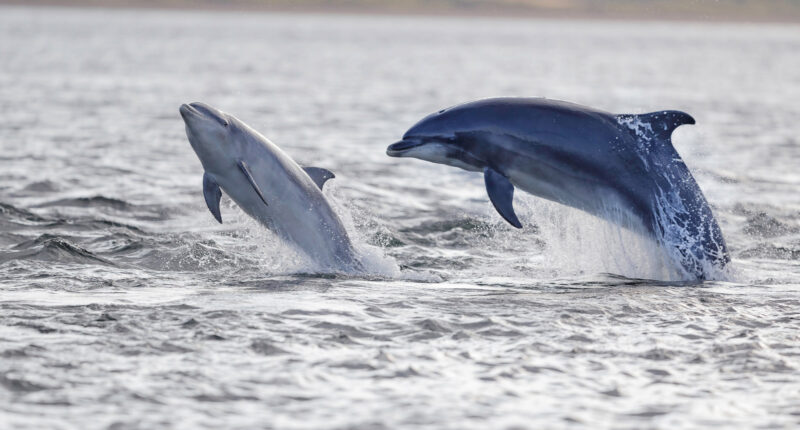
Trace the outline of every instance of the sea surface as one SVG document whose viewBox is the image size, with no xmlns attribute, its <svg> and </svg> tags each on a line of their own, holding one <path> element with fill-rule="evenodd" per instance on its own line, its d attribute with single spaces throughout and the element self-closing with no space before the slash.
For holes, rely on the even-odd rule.
<svg viewBox="0 0 800 430">
<path fill-rule="evenodd" d="M 0 7 L 0 429 L 594 429 L 799 428 L 800 413 L 800 26 L 778 25 L 448 18 Z M 690 113 L 698 124 L 677 129 L 673 143 L 695 175 L 719 221 L 732 254 L 732 272 L 726 279 L 699 283 L 671 279 L 652 244 L 593 217 L 517 192 L 516 205 L 525 230 L 508 227 L 488 202 L 481 175 L 417 160 L 388 158 L 384 150 L 418 119 L 445 106 L 490 96 L 545 96 L 625 114 L 676 108 Z M 223 198 L 221 226 L 206 209 L 201 192 L 202 169 L 186 138 L 178 105 L 201 100 L 231 113 L 263 133 L 303 165 L 326 167 L 337 174 L 324 190 L 369 262 L 364 273 L 323 274 Z"/>
</svg>

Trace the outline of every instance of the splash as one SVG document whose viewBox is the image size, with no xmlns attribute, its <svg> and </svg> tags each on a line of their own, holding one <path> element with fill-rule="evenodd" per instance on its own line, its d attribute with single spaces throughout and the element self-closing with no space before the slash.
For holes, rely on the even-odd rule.
<svg viewBox="0 0 800 430">
<path fill-rule="evenodd" d="M 609 204 L 602 218 L 576 209 L 541 199 L 526 198 L 526 217 L 537 224 L 539 231 L 539 235 L 545 244 L 543 255 L 542 264 L 554 271 L 556 276 L 570 276 L 593 275 L 600 273 L 609 273 L 630 278 L 653 279 L 668 281 L 676 281 L 685 279 L 675 268 L 670 257 L 656 241 L 641 232 L 641 228 L 615 206 Z"/>
<path fill-rule="evenodd" d="M 393 258 L 384 254 L 381 248 L 369 244 L 362 230 L 370 226 L 356 224 L 355 219 L 372 219 L 371 214 L 352 205 L 344 205 L 338 197 L 338 188 L 330 182 L 325 188 L 324 192 L 333 209 L 339 216 L 348 233 L 357 256 L 358 263 L 355 267 L 343 266 L 331 267 L 318 263 L 301 251 L 283 240 L 242 211 L 227 195 L 223 195 L 221 203 L 226 208 L 227 218 L 226 223 L 220 227 L 210 218 L 206 219 L 204 228 L 212 228 L 219 231 L 212 242 L 206 245 L 198 252 L 186 252 L 182 257 L 210 270 L 221 273 L 256 272 L 266 275 L 325 275 L 396 279 L 401 277 L 399 266 Z"/>
<path fill-rule="evenodd" d="M 371 220 L 373 216 L 365 210 L 352 205 L 347 205 L 340 203 L 346 199 L 339 199 L 339 187 L 334 183 L 329 184 L 324 191 L 329 202 L 342 221 L 350 237 L 362 266 L 350 272 L 354 274 L 392 278 L 400 278 L 400 268 L 396 261 L 391 257 L 384 254 L 381 248 L 369 244 L 364 234 L 365 229 L 369 227 L 368 222 L 358 226 L 354 219 Z"/>
<path fill-rule="evenodd" d="M 310 274 L 389 278 L 397 277 L 399 273 L 399 267 L 392 258 L 384 255 L 379 248 L 365 243 L 360 233 L 354 229 L 352 222 L 343 217 L 344 212 L 335 207 L 349 233 L 360 264 L 356 267 L 330 267 L 320 264 L 281 239 L 271 231 L 262 226 L 245 214 L 237 214 L 237 221 L 244 225 L 241 237 L 236 237 L 237 241 L 244 239 L 245 244 L 232 245 L 232 252 L 241 256 L 237 261 L 243 263 L 255 255 L 258 262 L 258 268 L 269 274 L 280 275 Z"/>
</svg>

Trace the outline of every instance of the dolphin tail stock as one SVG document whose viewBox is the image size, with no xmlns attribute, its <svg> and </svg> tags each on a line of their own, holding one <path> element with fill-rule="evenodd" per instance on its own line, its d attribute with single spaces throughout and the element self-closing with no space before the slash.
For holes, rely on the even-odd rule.
<svg viewBox="0 0 800 430">
<path fill-rule="evenodd" d="M 685 124 L 695 124 L 695 119 L 685 112 L 667 110 L 638 115 L 619 115 L 615 117 L 621 126 L 627 127 L 636 141 L 635 149 L 650 173 L 654 188 L 652 230 L 656 240 L 666 247 L 671 258 L 683 271 L 688 279 L 718 279 L 724 277 L 724 271 L 730 259 L 721 230 L 705 197 L 690 171 L 672 144 L 671 135 L 676 128 Z"/>
<path fill-rule="evenodd" d="M 726 266 L 731 262 L 725 241 L 720 228 L 714 217 L 711 209 L 695 182 L 682 179 L 678 180 L 688 186 L 664 192 L 659 186 L 654 203 L 654 232 L 656 240 L 665 246 L 670 256 L 688 277 L 700 280 L 725 279 L 726 275 Z"/>
</svg>

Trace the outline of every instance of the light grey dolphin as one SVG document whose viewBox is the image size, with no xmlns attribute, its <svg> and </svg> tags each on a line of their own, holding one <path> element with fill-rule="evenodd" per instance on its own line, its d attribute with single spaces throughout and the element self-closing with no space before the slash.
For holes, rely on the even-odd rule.
<svg viewBox="0 0 800 430">
<path fill-rule="evenodd" d="M 458 105 L 427 116 L 407 131 L 402 140 L 388 147 L 387 154 L 394 157 L 412 157 L 483 173 L 489 198 L 502 217 L 516 228 L 523 227 L 511 205 L 515 186 L 537 196 L 579 209 L 651 238 L 663 246 L 685 279 L 713 279 L 724 275 L 724 270 L 730 259 L 721 231 L 699 187 L 671 142 L 671 133 L 679 125 L 696 123 L 690 115 L 677 111 L 662 111 L 638 115 L 617 115 L 570 103 L 538 98 L 494 98 Z"/>
<path fill-rule="evenodd" d="M 324 183 L 335 176 L 329 170 L 315 167 L 302 168 L 272 142 L 234 116 L 202 103 L 182 104 L 180 111 L 185 123 L 187 136 L 205 171 L 203 178 L 203 193 L 209 209 L 218 222 L 222 223 L 219 205 L 222 189 L 245 212 L 309 257 L 324 270 L 351 270 L 360 268 L 359 260 L 345 228 L 321 191 Z"/>
</svg>

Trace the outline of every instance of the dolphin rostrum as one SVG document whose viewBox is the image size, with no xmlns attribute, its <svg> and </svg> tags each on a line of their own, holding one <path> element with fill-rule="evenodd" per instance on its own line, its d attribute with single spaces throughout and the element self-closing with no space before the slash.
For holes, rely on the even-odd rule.
<svg viewBox="0 0 800 430">
<path fill-rule="evenodd" d="M 713 279 L 724 275 L 724 269 L 730 260 L 721 231 L 703 194 L 687 167 L 672 145 L 671 134 L 679 125 L 696 123 L 690 115 L 679 111 L 662 111 L 637 115 L 618 115 L 566 102 L 536 98 L 493 98 L 458 105 L 427 116 L 408 130 L 400 141 L 387 147 L 387 155 L 395 157 L 412 157 L 483 173 L 487 192 L 494 207 L 507 222 L 518 228 L 522 227 L 512 205 L 515 186 L 534 195 L 584 211 L 651 238 L 663 247 L 683 277 L 689 279 Z"/>
<path fill-rule="evenodd" d="M 315 167 L 301 167 L 279 148 L 259 133 L 235 117 L 203 103 L 191 103 L 181 105 L 180 111 L 185 123 L 187 136 L 205 171 L 203 178 L 203 192 L 207 206 L 218 222 L 222 223 L 220 208 L 221 188 L 246 213 L 277 234 L 281 239 L 293 245 L 325 270 L 344 270 L 357 269 L 360 265 L 357 255 L 345 228 L 321 191 L 324 183 L 335 176 L 329 170 Z"/>
</svg>

